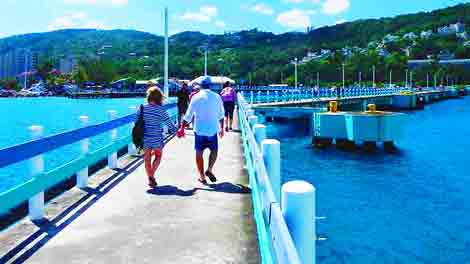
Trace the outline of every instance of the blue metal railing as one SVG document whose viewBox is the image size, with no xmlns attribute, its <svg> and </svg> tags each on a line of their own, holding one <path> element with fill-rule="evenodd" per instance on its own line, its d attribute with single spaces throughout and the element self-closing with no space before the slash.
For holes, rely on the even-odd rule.
<svg viewBox="0 0 470 264">
<path fill-rule="evenodd" d="M 110 144 L 103 147 L 93 152 L 81 156 L 76 159 L 50 171 L 36 175 L 26 182 L 15 187 L 0 193 L 0 214 L 6 213 L 10 210 L 38 193 L 46 190 L 52 187 L 56 184 L 66 179 L 82 169 L 92 165 L 107 157 L 109 154 L 114 153 L 123 148 L 132 142 L 132 138 L 129 134 L 124 137 L 115 140 Z M 110 121 L 77 129 L 10 147 L 0 150 L 0 168 L 33 158 L 33 157 L 47 153 L 51 151 L 80 141 L 88 138 L 93 137 L 134 122 L 137 114 L 131 114 L 126 116 Z M 176 103 L 171 103 L 164 106 L 167 111 L 176 107 Z M 172 116 L 173 120 L 176 117 Z"/>
<path fill-rule="evenodd" d="M 238 98 L 240 127 L 242 132 L 243 144 L 246 163 L 248 169 L 253 201 L 254 213 L 257 227 L 262 263 L 267 264 L 275 263 L 288 264 L 301 264 L 300 260 L 282 213 L 279 201 L 276 200 L 268 175 L 261 151 L 248 121 L 247 111 L 249 107 L 243 96 L 239 93 Z"/>
</svg>

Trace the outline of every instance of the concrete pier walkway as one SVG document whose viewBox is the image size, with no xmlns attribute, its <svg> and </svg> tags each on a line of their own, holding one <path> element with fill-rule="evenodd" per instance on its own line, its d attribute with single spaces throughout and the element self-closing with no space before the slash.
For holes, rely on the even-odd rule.
<svg viewBox="0 0 470 264">
<path fill-rule="evenodd" d="M 163 162 L 157 174 L 159 187 L 151 192 L 147 186 L 144 165 L 142 164 L 131 170 L 128 176 L 60 232 L 56 234 L 44 245 L 24 262 L 29 263 L 189 263 L 259 263 L 260 259 L 253 216 L 250 191 L 247 187 L 247 177 L 243 167 L 243 160 L 239 133 L 229 133 L 220 143 L 219 161 L 214 171 L 219 180 L 217 184 L 205 186 L 198 182 L 194 161 L 194 137 L 190 134 L 184 139 L 173 139 L 164 150 Z"/>
</svg>

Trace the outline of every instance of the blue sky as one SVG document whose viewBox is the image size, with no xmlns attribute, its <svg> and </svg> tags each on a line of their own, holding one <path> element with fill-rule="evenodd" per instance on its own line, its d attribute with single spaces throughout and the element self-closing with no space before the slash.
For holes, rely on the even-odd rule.
<svg viewBox="0 0 470 264">
<path fill-rule="evenodd" d="M 0 16 L 0 37 L 33 32 L 43 32 L 58 29 L 68 28 L 135 29 L 162 35 L 162 10 L 164 6 L 168 6 L 170 10 L 170 30 L 172 34 L 188 30 L 195 30 L 207 33 L 222 33 L 226 31 L 234 31 L 256 28 L 277 33 L 292 31 L 303 31 L 307 26 L 318 27 L 364 18 L 374 18 L 432 10 L 470 1 L 454 0 L 396 0 L 390 1 L 374 0 L 222 0 L 75 0 L 2 0 L 2 16 Z"/>
</svg>

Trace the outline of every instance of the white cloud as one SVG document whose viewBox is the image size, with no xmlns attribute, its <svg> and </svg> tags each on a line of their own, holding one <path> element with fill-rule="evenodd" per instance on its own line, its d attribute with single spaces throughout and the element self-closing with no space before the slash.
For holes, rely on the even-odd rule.
<svg viewBox="0 0 470 264">
<path fill-rule="evenodd" d="M 63 16 L 55 18 L 48 26 L 48 30 L 52 31 L 55 30 L 71 28 L 80 28 L 101 29 L 106 29 L 106 26 L 101 22 L 90 19 L 85 13 L 81 12 L 72 12 Z"/>
<path fill-rule="evenodd" d="M 215 22 L 215 25 L 220 28 L 225 28 L 226 27 L 226 23 L 222 21 L 219 20 Z"/>
<path fill-rule="evenodd" d="M 187 12 L 180 16 L 180 19 L 185 21 L 206 22 L 211 22 L 218 12 L 217 7 L 213 6 L 202 6 L 199 10 L 198 12 Z"/>
<path fill-rule="evenodd" d="M 257 13 L 267 15 L 272 15 L 274 14 L 274 10 L 269 6 L 263 3 L 259 3 L 252 7 L 251 10 Z"/>
<path fill-rule="evenodd" d="M 312 3 L 316 4 L 320 3 L 320 0 L 285 0 L 285 2 L 290 3 L 296 4 L 305 3 Z"/>
<path fill-rule="evenodd" d="M 80 5 L 98 5 L 105 6 L 118 7 L 127 6 L 128 4 L 128 0 L 65 0 L 63 1 L 67 4 Z"/>
<path fill-rule="evenodd" d="M 330 15 L 334 15 L 342 13 L 349 9 L 350 5 L 350 1 L 348 0 L 326 0 L 323 4 L 323 12 Z"/>
<path fill-rule="evenodd" d="M 347 22 L 347 20 L 345 19 L 341 19 L 337 21 L 336 20 L 335 24 L 342 24 Z"/>
<path fill-rule="evenodd" d="M 293 28 L 303 28 L 310 27 L 311 25 L 311 20 L 309 16 L 308 12 L 298 9 L 293 9 L 288 11 L 287 11 L 280 14 L 277 18 L 277 22 L 282 25 L 286 27 Z"/>
</svg>

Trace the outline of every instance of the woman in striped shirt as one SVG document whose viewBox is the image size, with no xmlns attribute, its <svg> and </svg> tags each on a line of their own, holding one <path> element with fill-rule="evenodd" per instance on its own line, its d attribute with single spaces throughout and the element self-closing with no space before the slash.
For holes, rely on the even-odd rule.
<svg viewBox="0 0 470 264">
<path fill-rule="evenodd" d="M 165 97 L 160 89 L 156 87 L 152 87 L 147 90 L 147 98 L 148 104 L 143 106 L 144 132 L 144 148 L 145 152 L 144 156 L 146 172 L 148 177 L 150 187 L 154 189 L 157 185 L 155 178 L 155 174 L 160 164 L 162 156 L 162 152 L 164 147 L 164 142 L 163 129 L 166 125 L 170 134 L 175 134 L 177 129 L 162 105 Z M 140 115 L 140 109 L 137 116 L 138 118 Z"/>
</svg>

